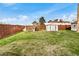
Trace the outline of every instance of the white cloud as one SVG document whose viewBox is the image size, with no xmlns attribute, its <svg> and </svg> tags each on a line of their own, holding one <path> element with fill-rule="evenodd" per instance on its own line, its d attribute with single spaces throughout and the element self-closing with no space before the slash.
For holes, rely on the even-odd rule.
<svg viewBox="0 0 79 59">
<path fill-rule="evenodd" d="M 16 8 L 16 3 L 0 3 L 5 7 L 10 7 L 10 9 L 15 10 L 19 9 L 18 8 L 17 6 Z"/>
<path fill-rule="evenodd" d="M 19 15 L 18 18 L 22 20 L 27 20 L 28 18 L 28 16 L 24 15 Z"/>
<path fill-rule="evenodd" d="M 61 18 L 64 19 L 66 21 L 72 21 L 77 20 L 77 15 L 78 14 L 74 13 L 69 15 L 65 15 Z"/>
<path fill-rule="evenodd" d="M 16 3 L 1 3 L 6 7 L 16 5 Z"/>
<path fill-rule="evenodd" d="M 15 24 L 26 25 L 28 18 L 29 20 L 28 16 L 24 15 L 20 15 L 16 17 L 3 18 L 0 20 L 0 22 L 8 24 Z"/>
<path fill-rule="evenodd" d="M 62 18 L 62 19 L 66 20 L 68 18 L 65 14 Z"/>
</svg>

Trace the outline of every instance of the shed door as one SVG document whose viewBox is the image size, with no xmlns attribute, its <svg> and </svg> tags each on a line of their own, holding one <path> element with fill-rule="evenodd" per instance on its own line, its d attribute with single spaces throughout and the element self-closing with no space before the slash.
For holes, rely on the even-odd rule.
<svg viewBox="0 0 79 59">
<path fill-rule="evenodd" d="M 51 31 L 55 31 L 56 29 L 54 25 L 52 26 L 51 27 Z"/>
<path fill-rule="evenodd" d="M 58 31 L 58 26 L 54 25 L 48 25 L 50 26 L 46 26 L 46 30 L 49 31 Z"/>
<path fill-rule="evenodd" d="M 51 27 L 50 26 L 46 26 L 46 30 L 48 31 L 52 30 L 50 29 Z"/>
<path fill-rule="evenodd" d="M 52 25 L 51 27 L 51 31 L 58 31 L 58 26 L 56 25 Z"/>
</svg>

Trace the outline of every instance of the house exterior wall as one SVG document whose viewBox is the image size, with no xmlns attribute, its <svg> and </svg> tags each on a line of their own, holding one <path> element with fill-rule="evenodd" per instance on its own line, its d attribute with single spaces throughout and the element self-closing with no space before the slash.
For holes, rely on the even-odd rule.
<svg viewBox="0 0 79 59">
<path fill-rule="evenodd" d="M 77 31 L 77 24 L 72 24 L 71 27 L 72 32 L 73 31 Z"/>
<path fill-rule="evenodd" d="M 77 14 L 77 32 L 79 32 L 79 4 L 78 2 Z"/>
</svg>

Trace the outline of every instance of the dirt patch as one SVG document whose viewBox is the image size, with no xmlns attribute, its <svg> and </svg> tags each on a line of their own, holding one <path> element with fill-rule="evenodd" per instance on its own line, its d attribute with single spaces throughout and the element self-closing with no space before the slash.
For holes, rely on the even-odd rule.
<svg viewBox="0 0 79 59">
<path fill-rule="evenodd" d="M 71 56 L 76 54 L 71 53 L 67 48 L 63 47 L 60 45 L 49 45 L 45 47 L 45 49 L 48 53 L 48 55 L 61 56 L 70 56 L 71 54 Z"/>
<path fill-rule="evenodd" d="M 2 47 L 0 47 L 0 55 L 4 55 L 7 56 L 5 55 L 13 56 L 11 55 L 22 56 L 62 56 L 60 55 L 65 56 L 70 55 L 68 56 L 72 55 L 76 55 L 72 53 L 67 49 L 68 48 L 63 47 L 60 45 L 51 45 L 46 42 L 47 41 L 36 40 L 38 41 L 34 40 L 35 41 L 31 40 L 18 40 L 20 41 L 13 42 Z"/>
</svg>

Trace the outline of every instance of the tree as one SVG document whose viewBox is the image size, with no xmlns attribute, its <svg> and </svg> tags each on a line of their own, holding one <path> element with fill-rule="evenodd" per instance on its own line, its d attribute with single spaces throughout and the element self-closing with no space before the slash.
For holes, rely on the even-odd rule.
<svg viewBox="0 0 79 59">
<path fill-rule="evenodd" d="M 33 21 L 32 23 L 33 25 L 34 31 L 38 31 L 38 27 L 37 29 L 38 24 L 37 21 Z"/>
<path fill-rule="evenodd" d="M 33 21 L 32 24 L 37 24 L 37 21 Z"/>
<path fill-rule="evenodd" d="M 37 27 L 38 23 L 35 21 L 32 22 L 32 23 L 34 27 Z"/>
<path fill-rule="evenodd" d="M 45 24 L 44 23 L 46 22 L 44 18 L 45 17 L 41 17 L 40 16 L 39 21 L 38 27 L 39 31 L 45 30 L 46 28 Z"/>
<path fill-rule="evenodd" d="M 63 22 L 63 19 L 60 19 L 59 22 Z"/>
<path fill-rule="evenodd" d="M 45 23 L 46 22 L 44 18 L 45 17 L 40 17 L 39 22 L 40 23 Z"/>
</svg>

